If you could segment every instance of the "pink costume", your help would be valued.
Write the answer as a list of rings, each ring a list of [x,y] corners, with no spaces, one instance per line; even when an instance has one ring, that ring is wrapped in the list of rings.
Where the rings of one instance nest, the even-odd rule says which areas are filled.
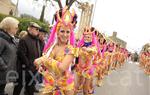
[[[82,39],[79,41],[78,46],[80,48],[79,57],[79,64],[77,66],[77,70],[78,68],[77,72],[78,74],[84,76],[84,77],[90,79],[88,78],[92,78],[92,76],[93,76],[95,72],[93,71],[95,71],[94,58],[96,55],[98,51],[97,46],[97,41],[96,41],[94,32],[92,33],[88,32],[90,33],[88,33],[84,31]],[[86,35],[92,35],[92,42],[85,43],[84,40],[84,36]],[[86,51],[85,51],[81,49],[82,47],[86,48]]]
[[[74,47],[75,40],[74,38],[73,27],[71,23],[74,13],[71,14],[69,11],[69,10],[64,9],[62,13],[62,17],[58,16],[60,15],[58,13],[57,16],[58,20],[54,26],[51,31],[51,34],[49,38],[48,42],[45,46],[43,52],[43,56],[38,59],[35,60],[35,64],[39,66],[39,72],[44,76],[45,84],[43,91],[43,93],[49,94],[47,93],[52,93],[52,95],[64,95],[63,91],[68,90],[73,90],[74,88],[74,76],[71,71],[71,70],[70,66],[66,71],[62,73],[59,68],[59,63],[60,65],[66,55],[73,55],[75,58],[76,54],[76,49]],[[57,33],[61,26],[67,27],[69,26],[71,32],[70,34],[70,38],[68,42],[64,51],[61,56],[54,56],[53,48],[54,48],[57,42],[57,36],[56,31]],[[57,94],[60,93],[62,94]],[[59,93],[58,91],[59,89]]]

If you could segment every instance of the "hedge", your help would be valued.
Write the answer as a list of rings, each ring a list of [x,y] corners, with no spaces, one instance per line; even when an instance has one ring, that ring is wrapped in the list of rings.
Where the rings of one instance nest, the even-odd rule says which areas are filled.
[[[20,21],[19,27],[19,31],[26,30],[27,30],[28,24],[29,26],[29,22],[35,22],[45,29],[47,32],[48,30],[48,24],[44,22],[40,22],[39,20],[28,18],[20,18],[14,17]],[[1,23],[2,19],[8,16],[11,16],[9,15],[0,14],[0,21]]]
[[[0,21],[1,23],[2,19],[6,17],[6,15],[2,14],[0,14]]]

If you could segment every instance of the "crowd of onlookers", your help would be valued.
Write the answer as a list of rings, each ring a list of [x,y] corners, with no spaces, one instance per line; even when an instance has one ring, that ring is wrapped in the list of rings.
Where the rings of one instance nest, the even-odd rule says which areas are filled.
[[[21,31],[19,35],[19,36],[16,37],[19,27],[18,28],[19,23],[20,22],[16,19],[12,17],[5,17],[0,23],[0,95],[7,95],[9,94],[5,93],[5,87],[8,82],[14,82],[14,88],[13,95],[19,95],[23,86],[25,89],[25,95],[33,95],[34,92],[38,92],[38,91],[35,87],[35,86],[37,82],[41,83],[42,81],[42,76],[37,72],[36,68],[33,63],[34,60],[42,55],[42,51],[45,43],[46,42],[47,34],[48,32],[43,28],[36,23],[34,22],[30,22],[26,31]]]

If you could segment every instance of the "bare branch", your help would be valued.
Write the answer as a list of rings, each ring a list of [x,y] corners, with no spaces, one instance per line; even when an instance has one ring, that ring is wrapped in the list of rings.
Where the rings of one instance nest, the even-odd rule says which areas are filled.
[[[70,0],[70,2],[68,4],[68,8],[69,10],[72,5],[76,0]]]

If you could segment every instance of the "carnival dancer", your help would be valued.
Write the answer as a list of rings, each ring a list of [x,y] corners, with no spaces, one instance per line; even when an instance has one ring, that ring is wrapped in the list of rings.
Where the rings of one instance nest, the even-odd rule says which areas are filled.
[[[143,67],[145,74],[150,75],[150,47],[145,51],[143,51],[140,55],[140,64],[144,66]]]
[[[89,95],[93,94],[93,87],[91,88],[94,72],[95,68],[93,64],[93,60],[95,55],[96,55],[97,51],[97,45],[96,45],[97,43],[95,37],[95,33],[91,31],[93,31],[93,28],[91,28],[91,29],[87,27],[84,29],[83,36],[79,42],[78,45],[79,49],[80,47],[79,56],[79,62],[76,69],[77,69],[78,76],[78,80],[77,83],[78,83],[76,87],[78,90],[82,89],[82,85],[83,87],[83,91],[84,95]]]
[[[144,61],[146,54],[145,50],[144,52],[143,50],[140,54],[139,58],[140,66],[143,70],[145,67],[145,59]]]
[[[111,67],[113,62],[114,62],[113,58],[115,50],[115,44],[110,38],[109,41],[107,45],[107,49],[105,55],[103,55],[107,58],[106,59],[107,64],[106,62],[107,65],[106,72],[105,73],[106,75],[111,73]]]
[[[97,68],[97,83],[96,84],[99,88],[102,84],[102,81],[104,77],[104,73],[106,65],[105,66],[106,61],[105,63],[106,59],[105,61],[106,57],[105,59],[104,55],[106,51],[107,43],[106,45],[106,40],[103,34],[99,34],[98,44],[99,43],[98,49],[99,51],[97,56],[96,63],[98,67]]]
[[[147,70],[148,75],[150,75],[150,46],[147,50],[147,54],[145,58],[146,62],[145,60],[146,64],[145,68],[146,67],[145,69]]]
[[[122,66],[119,66],[122,64],[118,61],[122,58],[121,53],[121,49],[120,44],[116,44],[116,46],[114,54],[112,57],[113,58],[112,69],[112,70],[116,70],[117,66],[118,68]]]
[[[52,30],[50,35],[49,40],[44,49],[44,51],[43,56],[35,60],[35,63],[40,73],[44,76],[45,84],[44,88],[42,90],[42,95],[74,95],[74,76],[71,71],[71,65],[74,60],[74,58],[76,55],[76,50],[74,47],[74,40],[75,42],[73,30],[72,19],[75,13],[74,12],[70,13],[68,9],[67,11],[67,7],[65,7],[62,12],[61,17],[58,12],[57,15],[57,21]]]
[[[128,52],[125,48],[121,47],[120,50],[120,55],[121,57],[119,61],[120,65],[120,67],[124,65],[128,57]],[[118,58],[119,60],[119,57]]]

